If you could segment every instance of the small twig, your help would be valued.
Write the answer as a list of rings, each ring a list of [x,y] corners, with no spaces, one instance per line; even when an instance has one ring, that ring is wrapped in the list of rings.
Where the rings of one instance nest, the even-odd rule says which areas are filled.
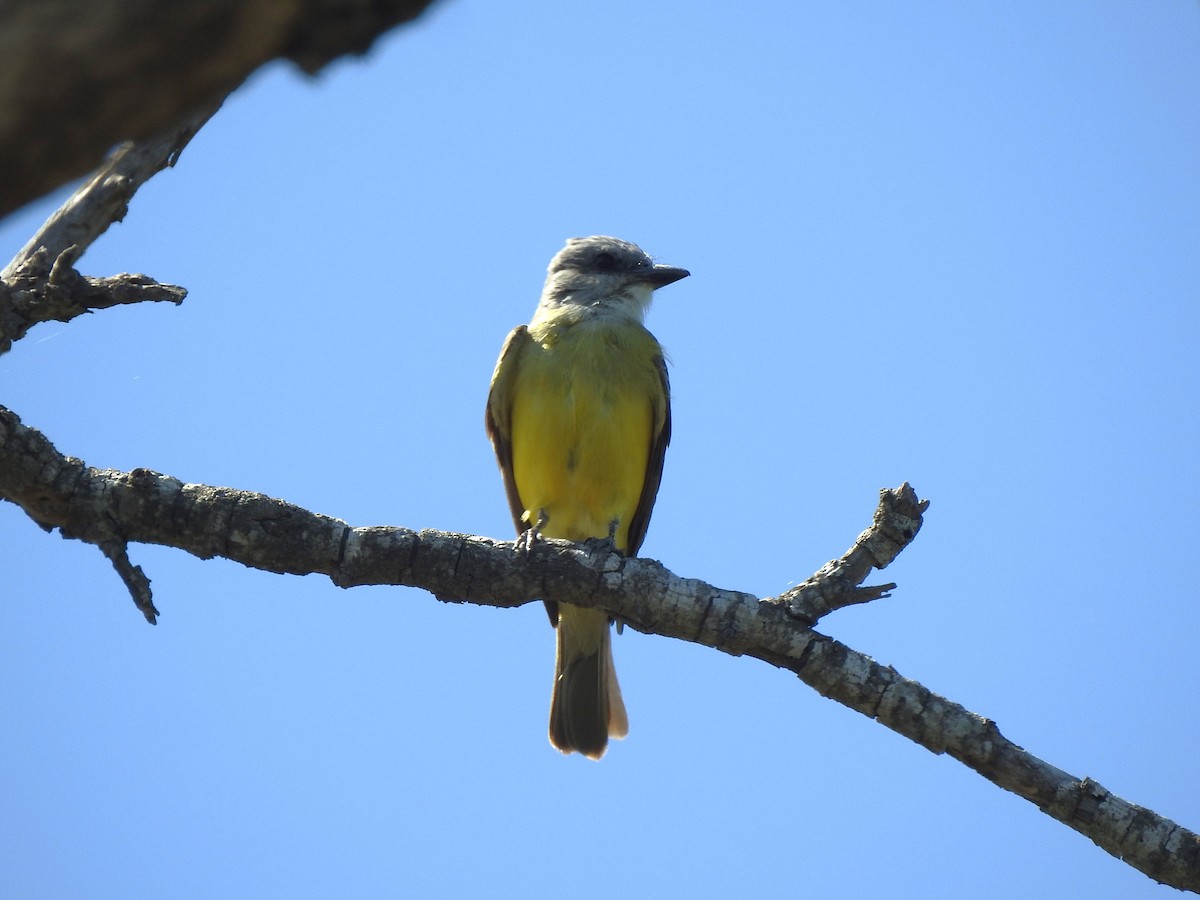
[[[897,585],[860,586],[873,569],[884,569],[914,539],[922,524],[922,517],[929,504],[929,500],[920,500],[907,482],[897,488],[882,490],[872,525],[859,535],[853,546],[839,559],[830,561],[807,580],[770,601],[782,605],[789,614],[811,626],[828,613],[844,607],[887,597]]]
[[[153,604],[150,581],[140,566],[133,565],[128,556],[127,543],[113,540],[99,543],[100,549],[112,563],[114,568],[129,591],[137,607],[150,625],[156,625],[159,612]]]
[[[181,303],[188,293],[183,287],[160,283],[144,275],[127,273],[101,278],[83,276],[71,266],[79,249],[73,245],[52,259],[45,248],[40,248],[15,268],[7,282],[0,281],[0,354],[5,353],[37,323],[49,321],[65,322],[94,310],[147,301]]]

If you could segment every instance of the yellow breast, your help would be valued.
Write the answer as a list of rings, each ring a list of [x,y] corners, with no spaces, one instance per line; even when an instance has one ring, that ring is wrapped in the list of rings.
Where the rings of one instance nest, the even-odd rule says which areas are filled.
[[[530,342],[522,355],[514,388],[511,425],[514,476],[529,522],[546,519],[541,531],[547,536],[575,540],[607,536],[614,525],[617,548],[626,549],[629,523],[641,495],[656,426],[656,410],[665,408],[662,383],[654,361],[662,351],[650,333],[634,322],[588,321],[549,332]]]

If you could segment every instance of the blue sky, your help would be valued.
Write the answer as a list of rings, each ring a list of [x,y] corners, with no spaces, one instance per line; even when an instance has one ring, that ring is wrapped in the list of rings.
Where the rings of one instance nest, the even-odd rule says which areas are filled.
[[[1194,829],[1200,828],[1194,665],[1199,622],[1192,523],[1200,497],[1200,252],[1200,8],[1194,3],[784,3],[696,9],[693,4],[494,4],[456,0],[313,81],[275,65],[247,83],[80,264],[88,275],[137,270],[190,289],[184,306],[142,305],[37,328],[0,361],[2,401],[67,452],[103,468],[149,467],[188,481],[255,489],[349,521],[510,536],[511,522],[481,419],[488,378],[506,332],[531,316],[547,262],[567,236],[613,233],[694,274],[660,294],[647,322],[673,358],[674,439],[644,552],[682,575],[773,596],[843,551],[869,521],[878,489],[908,480],[932,503],[921,536],[881,578],[900,583],[894,598],[832,615],[820,629],[997,723],[1004,734],[1046,760]],[[148,628],[97,550],[42,533],[12,505],[1,505],[0,538],[6,589],[0,624],[0,884],[27,898],[784,895],[1128,898],[1176,896],[952,760],[935,756],[759,662],[627,631],[614,645],[632,730],[599,764],[555,754],[545,739],[554,639],[539,605],[508,611],[445,605],[414,589],[336,589],[326,579],[275,576],[152,546],[131,549],[152,580],[162,622]],[[13,254],[61,196],[0,222],[0,253]]]

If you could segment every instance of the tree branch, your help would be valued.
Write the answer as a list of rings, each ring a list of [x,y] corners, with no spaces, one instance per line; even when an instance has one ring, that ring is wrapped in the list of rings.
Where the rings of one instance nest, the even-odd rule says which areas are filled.
[[[64,322],[96,309],[146,301],[182,302],[187,292],[183,287],[161,284],[141,274],[121,274],[102,279],[82,276],[73,266],[95,239],[127,214],[129,201],[141,185],[164,168],[174,165],[182,150],[219,107],[213,106],[197,113],[173,127],[141,143],[127,143],[118,148],[98,171],[68,198],[0,272],[0,355],[6,352],[37,323],[54,320]]]
[[[44,223],[0,274],[0,279],[8,280],[42,248],[51,260],[56,259],[73,245],[78,248],[77,259],[115,222],[123,220],[134,193],[153,176],[165,168],[174,166],[183,150],[194,136],[221,106],[219,100],[139,143],[127,142],[118,147],[87,181]]]
[[[0,407],[0,496],[22,507],[41,527],[106,548],[122,547],[118,570],[143,609],[153,610],[147,581],[138,569],[132,585],[123,548],[133,541],[172,546],[204,559],[221,556],[265,571],[325,575],[342,588],[372,583],[424,588],[442,600],[505,607],[517,606],[539,598],[608,610],[641,632],[692,641],[736,656],[749,655],[793,672],[821,694],[874,719],[933,752],[949,755],[1093,840],[1100,847],[1162,883],[1200,893],[1200,836],[1152,812],[1117,797],[1089,778],[1079,778],[1046,763],[1005,738],[993,723],[800,622],[785,602],[722,589],[672,573],[655,560],[625,558],[595,545],[544,539],[522,554],[515,543],[458,534],[379,526],[358,528],[262,494],[188,483],[141,468],[128,472],[95,469],[59,453],[41,433],[22,424],[15,414]],[[864,544],[878,547],[904,510],[918,514],[886,555],[888,562],[916,535],[924,505],[908,485],[883,493],[875,521],[847,556],[862,554]],[[826,568],[808,583],[820,597],[837,594],[821,581],[831,579],[844,587],[847,565]]]
[[[27,260],[15,269],[11,280],[0,280],[0,355],[4,354],[36,324],[47,321],[66,322],[93,310],[146,301],[168,301],[178,304],[186,297],[186,290],[178,286],[161,284],[144,275],[124,273],[104,278],[93,278],[80,275],[72,266],[81,251],[74,244],[53,259],[42,247]]]
[[[431,0],[176,0],[167,7],[157,0],[11,0],[0,5],[0,173],[0,217],[93,168],[110,147],[125,140],[140,140],[203,108],[216,105],[254,71],[273,59],[290,59],[311,75],[339,56],[365,53],[380,34],[423,13]]]
[[[860,586],[872,569],[883,569],[914,539],[921,526],[922,516],[928,507],[928,501],[920,501],[911,487],[906,484],[893,491],[883,491],[871,527],[858,536],[854,544],[841,558],[829,562],[810,578],[779,596],[775,601],[785,606],[790,614],[810,625],[815,625],[820,618],[837,609],[886,597],[897,586],[893,583],[870,587]]]

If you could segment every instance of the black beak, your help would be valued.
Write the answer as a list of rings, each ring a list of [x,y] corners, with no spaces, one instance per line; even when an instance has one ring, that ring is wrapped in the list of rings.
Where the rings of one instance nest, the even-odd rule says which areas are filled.
[[[689,276],[690,272],[682,268],[664,265],[654,265],[651,271],[647,273],[644,280],[656,289],[670,284]]]

